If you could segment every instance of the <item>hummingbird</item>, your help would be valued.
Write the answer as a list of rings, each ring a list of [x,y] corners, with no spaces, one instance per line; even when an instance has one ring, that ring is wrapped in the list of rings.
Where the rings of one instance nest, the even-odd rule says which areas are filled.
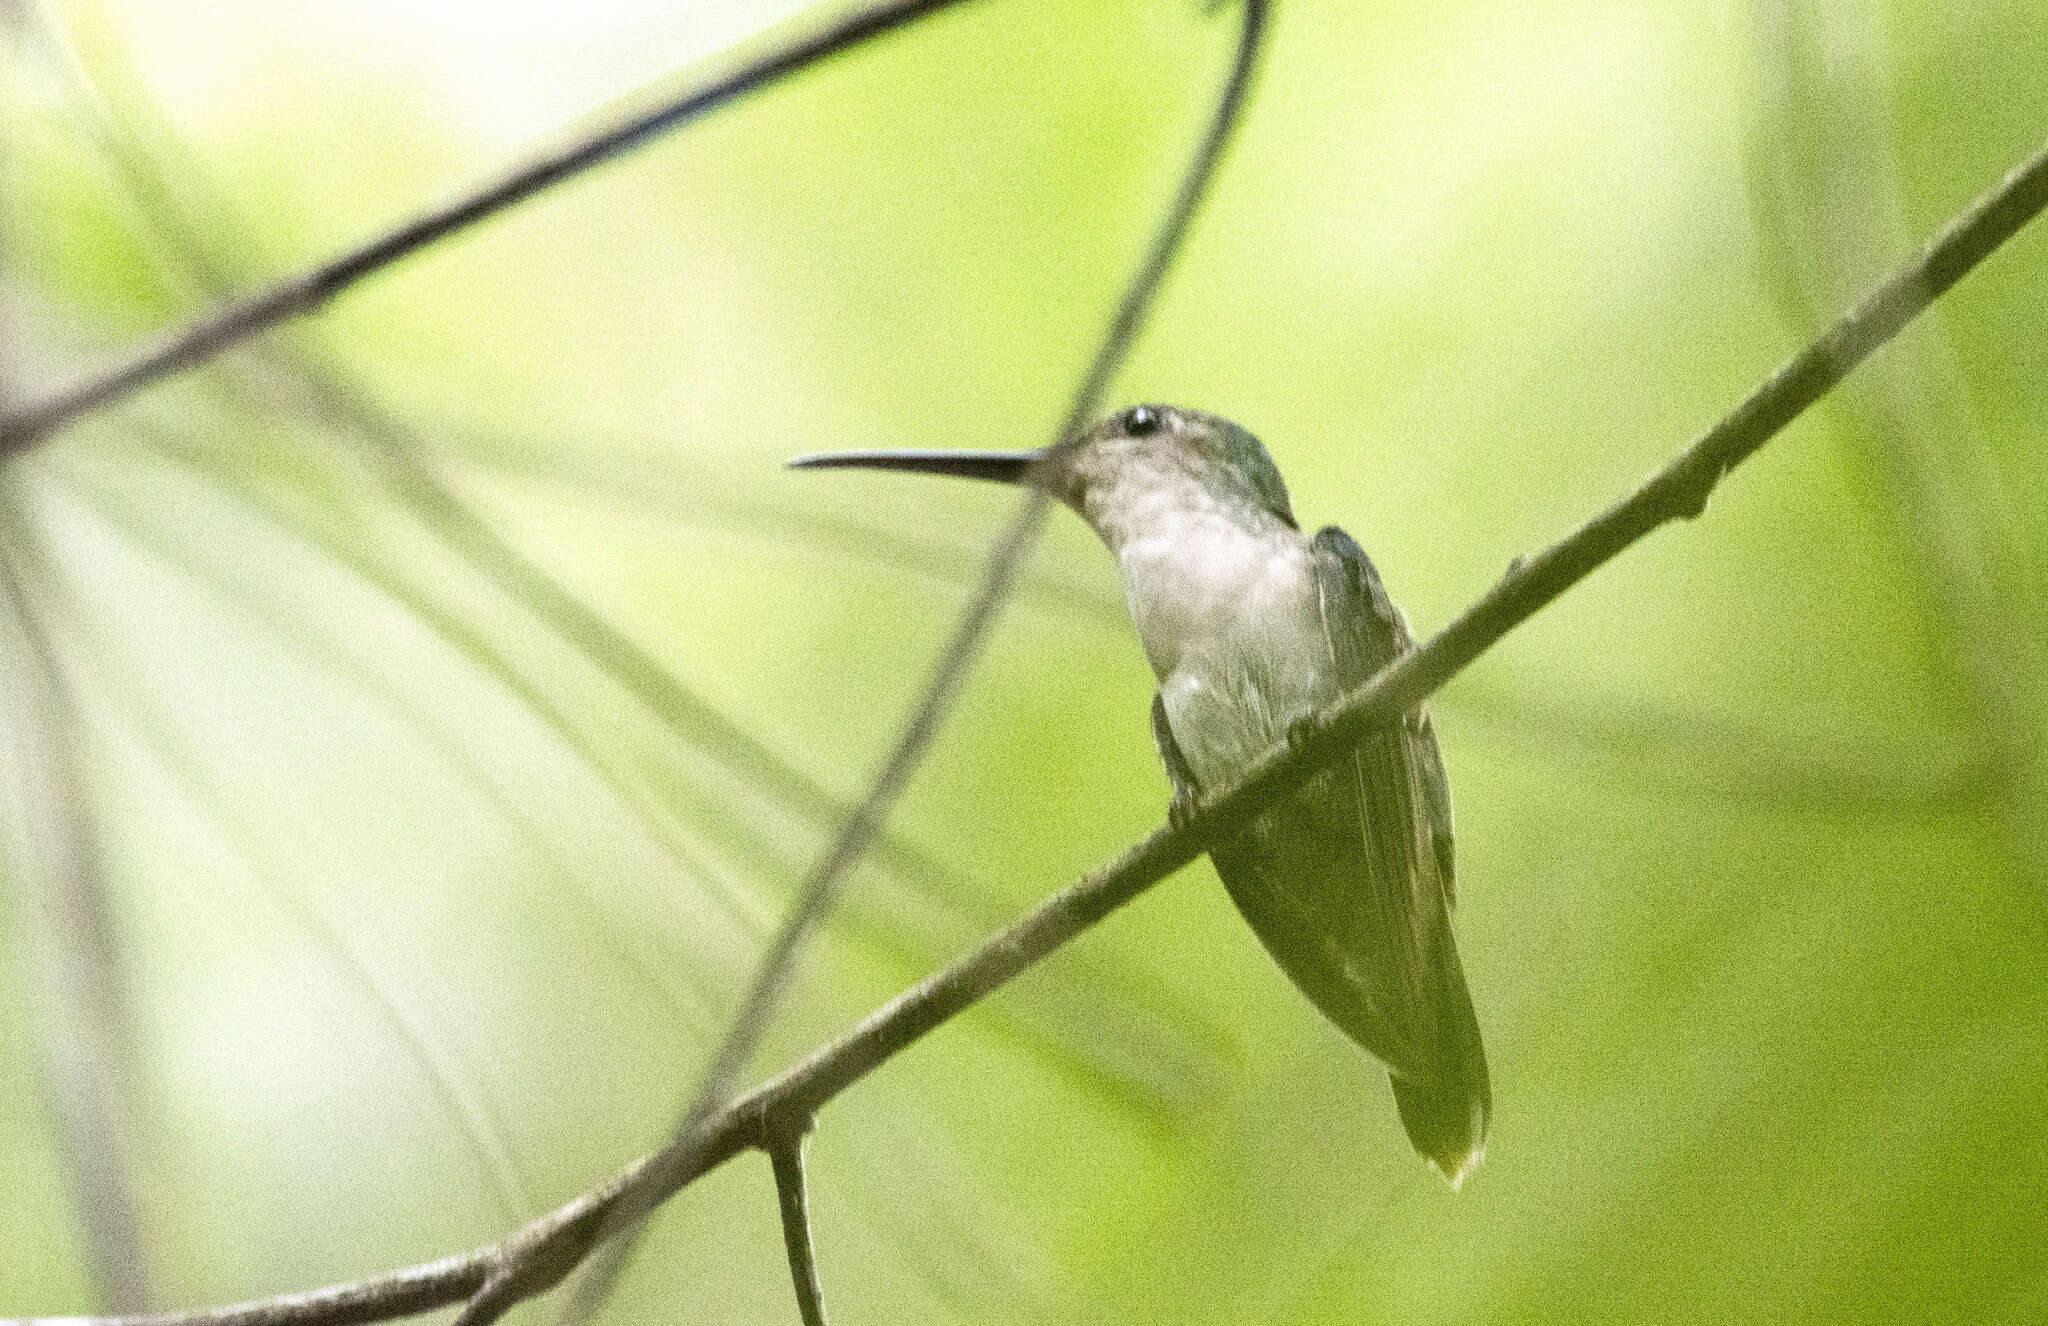
[[[1162,405],[1138,405],[1048,449],[1027,451],[875,450],[810,455],[789,462],[793,468],[867,468],[1042,485],[1093,528],[1118,564],[1131,618],[1158,685],[1151,707],[1151,728],[1169,779],[1176,824],[1324,708],[1414,646],[1412,633],[1359,544],[1335,525],[1306,536],[1296,521],[1284,481],[1264,445],[1249,430],[1216,415]],[[1420,706],[1344,753],[1211,844],[1211,861],[1241,915],[1285,974],[1343,1033],[1386,1065],[1399,1117],[1416,1151],[1457,1187],[1483,1156],[1491,1103],[1483,1046],[1451,929],[1455,901],[1452,809],[1447,776],[1431,721]]]

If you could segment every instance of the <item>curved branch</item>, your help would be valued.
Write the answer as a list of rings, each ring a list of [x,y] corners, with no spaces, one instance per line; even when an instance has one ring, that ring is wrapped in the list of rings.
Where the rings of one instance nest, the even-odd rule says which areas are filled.
[[[805,1128],[788,1129],[765,1146],[773,1167],[784,1239],[802,1326],[828,1326],[811,1233],[804,1156]]]
[[[733,72],[594,133],[579,136],[460,197],[430,209],[331,259],[228,303],[180,327],[167,330],[109,368],[42,401],[0,417],[0,459],[48,437],[84,415],[128,397],[147,385],[190,369],[275,326],[318,309],[365,278],[571,178],[621,156],[663,134],[806,67],[957,3],[962,0],[885,0],[853,13],[819,32],[772,49]]]
[[[862,1024],[605,1183],[496,1243],[468,1253],[344,1285],[215,1309],[129,1318],[49,1319],[107,1326],[346,1326],[407,1316],[470,1298],[521,1247],[588,1248],[608,1210],[630,1191],[650,1192],[658,1202],[742,1150],[766,1146],[778,1130],[809,1117],[875,1069],[1199,855],[1217,832],[1237,823],[1366,729],[1396,720],[1507,633],[1626,547],[1668,520],[1699,515],[1720,477],[1767,442],[1919,312],[2048,206],[2048,147],[2044,147],[1949,224],[1898,273],[1775,373],[1736,409],[1631,495],[1535,558],[1517,562],[1486,596],[1447,627],[1324,712],[1301,742],[1270,752],[1246,777],[1177,826],[1159,830],[1117,859],[1059,893],[955,963],[875,1010]]]

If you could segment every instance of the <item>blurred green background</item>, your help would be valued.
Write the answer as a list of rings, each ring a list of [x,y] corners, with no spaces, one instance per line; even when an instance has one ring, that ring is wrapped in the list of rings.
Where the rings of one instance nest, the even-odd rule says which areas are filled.
[[[178,1308],[310,1286],[467,1248],[580,1190],[662,1137],[779,905],[886,747],[1010,500],[968,485],[780,472],[791,453],[865,445],[1022,446],[1045,440],[1211,100],[1235,25],[1192,4],[983,0],[811,73],[381,276],[323,319],[91,420],[0,471],[7,780],[0,952],[0,1314],[95,1311],[92,1242],[65,1136],[99,1127],[88,1170],[132,1191],[150,1291]],[[1455,1196],[1408,1152],[1378,1069],[1312,1012],[1265,958],[1201,863],[834,1104],[812,1145],[823,1274],[839,1321],[2027,1321],[2048,1315],[2048,927],[2048,649],[2048,232],[2037,225],[1726,485],[1705,521],[1657,534],[1458,677],[1435,703],[1459,807],[1461,946],[1493,1061],[1497,1114],[1487,1165]],[[1160,399],[1230,414],[1267,440],[1308,523],[1349,527],[1425,632],[1657,464],[2048,133],[2048,17],[2034,1],[1546,5],[1285,0],[1250,118],[1113,403]],[[514,159],[533,141],[803,14],[791,3],[600,0],[574,6],[217,0],[9,0],[0,106],[4,391],[29,400],[217,294],[324,255]],[[1150,684],[1101,551],[1064,515],[758,1067],[775,1067],[1162,820],[1166,793],[1146,726]],[[766,1163],[746,1157],[666,1207],[610,1312],[620,1320],[793,1321]]]

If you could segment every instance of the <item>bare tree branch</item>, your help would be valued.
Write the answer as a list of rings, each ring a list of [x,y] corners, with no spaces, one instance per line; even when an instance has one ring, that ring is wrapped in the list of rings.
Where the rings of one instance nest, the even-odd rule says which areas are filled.
[[[557,1258],[581,1256],[602,1227],[604,1214],[629,1192],[652,1193],[658,1202],[746,1148],[762,1148],[904,1050],[1201,854],[1218,833],[1235,826],[1372,727],[1396,721],[1497,641],[1627,547],[1667,521],[1698,516],[1724,474],[1760,448],[1927,306],[2048,206],[2048,147],[2044,147],[1952,221],[1897,273],[1757,388],[1743,403],[1623,500],[1532,559],[1519,559],[1486,595],[1442,631],[1324,711],[1302,739],[1269,752],[1246,776],[1177,826],[1161,829],[946,968],[877,1009],[860,1025],[608,1181],[491,1246],[337,1287],[194,1312],[129,1318],[49,1319],[107,1326],[334,1326],[394,1319],[464,1300],[524,1250],[551,1245]]]
[[[733,72],[594,133],[579,136],[463,196],[433,208],[333,258],[220,307],[183,326],[165,332],[108,369],[46,399],[0,417],[0,459],[58,431],[81,416],[125,398],[147,385],[197,366],[225,350],[282,323],[318,309],[365,278],[575,176],[617,158],[659,136],[795,72],[962,0],[885,0],[847,16],[819,32],[771,50]]]
[[[1051,494],[1035,484],[1021,510],[990,553],[979,589],[933,668],[887,760],[800,891],[756,969],[756,973],[676,1130],[676,1144],[684,1144],[727,1101],[772,1020],[808,938],[832,910],[849,872],[882,830],[887,813],[920,763],[1042,526]],[[1119,305],[1053,439],[1055,446],[1077,433],[1098,409],[1109,380],[1122,365],[1205,197],[1246,103],[1268,25],[1268,0],[1242,0],[1239,40],[1211,117],[1182,176],[1179,187]],[[658,1201],[651,1185],[606,1216],[605,1252],[578,1286],[563,1316],[573,1326],[601,1301],[631,1254],[639,1224]],[[515,1300],[486,1287],[457,1320],[456,1326],[487,1326]],[[692,1167],[687,1152],[678,1167]]]
[[[773,1169],[784,1239],[802,1326],[827,1326],[827,1317],[816,1262],[808,1206],[804,1151],[808,1122],[802,1127],[785,1130],[765,1144]]]

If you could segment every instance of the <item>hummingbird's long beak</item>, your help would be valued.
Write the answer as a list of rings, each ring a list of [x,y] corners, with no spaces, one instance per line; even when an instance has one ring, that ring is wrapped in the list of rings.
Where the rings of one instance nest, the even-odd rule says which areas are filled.
[[[856,468],[924,473],[989,480],[1013,484],[1022,482],[1045,453],[1041,450],[1018,451],[924,450],[897,449],[822,453],[798,457],[788,462],[788,469]]]

